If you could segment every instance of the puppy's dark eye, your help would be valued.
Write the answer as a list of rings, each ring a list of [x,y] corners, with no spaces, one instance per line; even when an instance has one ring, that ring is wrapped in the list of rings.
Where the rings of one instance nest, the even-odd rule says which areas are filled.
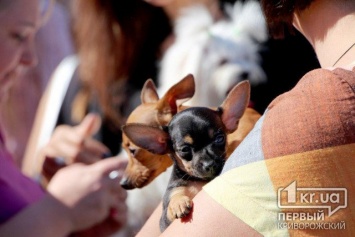
[[[224,134],[221,134],[217,135],[214,142],[217,144],[221,144],[225,143],[225,135]]]
[[[191,152],[191,148],[188,146],[184,146],[179,150],[183,153],[187,153]]]
[[[186,145],[182,146],[179,150],[179,153],[182,158],[188,161],[190,161],[192,158],[192,151],[190,146]]]

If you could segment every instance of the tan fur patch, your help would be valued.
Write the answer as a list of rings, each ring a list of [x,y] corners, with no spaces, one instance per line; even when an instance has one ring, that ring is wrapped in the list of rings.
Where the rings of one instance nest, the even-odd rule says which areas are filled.
[[[191,165],[192,163],[191,161],[187,161],[183,159],[176,153],[173,155],[175,155],[177,162],[178,166],[184,171],[188,174],[191,175],[192,175],[193,169]]]
[[[193,144],[194,142],[191,136],[188,135],[184,137],[184,142],[189,144]]]
[[[186,196],[192,199],[200,190],[199,187],[197,187],[192,183],[187,186],[178,187],[173,189],[170,194],[170,200],[184,196]]]

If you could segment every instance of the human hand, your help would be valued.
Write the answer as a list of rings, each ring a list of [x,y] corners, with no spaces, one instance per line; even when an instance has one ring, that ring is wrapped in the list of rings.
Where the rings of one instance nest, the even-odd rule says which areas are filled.
[[[78,126],[61,125],[56,128],[49,142],[42,150],[42,155],[46,157],[43,166],[43,174],[49,179],[61,168],[67,165],[79,162],[87,164],[91,164],[103,158],[104,154],[109,154],[110,152],[108,148],[100,142],[91,137],[99,130],[101,123],[101,118],[95,114],[88,114]],[[64,160],[59,160],[63,163],[58,163],[58,158],[63,159]]]
[[[109,178],[110,172],[116,170],[120,173],[123,172],[127,163],[117,158],[109,158],[104,160],[101,160],[92,165],[76,164],[71,165],[60,170],[57,173],[52,179],[47,188],[48,192],[65,206],[67,210],[67,215],[72,225],[72,231],[78,231],[90,228],[101,233],[107,233],[119,229],[126,221],[126,215],[127,209],[125,201],[127,195],[126,191],[122,189],[119,183],[120,176],[113,179]]]

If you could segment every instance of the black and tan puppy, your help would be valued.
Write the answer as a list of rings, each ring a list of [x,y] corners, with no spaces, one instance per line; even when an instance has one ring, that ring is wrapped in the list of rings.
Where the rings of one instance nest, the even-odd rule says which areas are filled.
[[[135,144],[156,154],[169,154],[174,163],[173,172],[166,191],[163,202],[163,214],[160,223],[160,227],[163,232],[174,219],[184,217],[190,212],[192,205],[192,199],[198,191],[195,187],[197,183],[205,183],[211,180],[220,174],[226,159],[227,143],[227,134],[234,132],[237,129],[239,120],[242,116],[249,102],[250,87],[248,82],[244,81],[234,87],[220,107],[215,110],[204,107],[191,107],[176,114],[172,119],[168,125],[160,128],[141,124],[129,124],[123,127],[123,131]]]

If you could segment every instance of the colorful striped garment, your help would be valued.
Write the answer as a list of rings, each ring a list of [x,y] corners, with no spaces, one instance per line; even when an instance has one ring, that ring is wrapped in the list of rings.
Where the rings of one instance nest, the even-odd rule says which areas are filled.
[[[230,157],[225,166],[222,174],[203,188],[214,200],[261,234],[265,236],[355,236],[355,230],[355,68],[351,71],[340,69],[331,70],[317,69],[307,74],[302,78],[294,89],[278,97],[271,103],[263,116],[258,122],[252,131]]]

